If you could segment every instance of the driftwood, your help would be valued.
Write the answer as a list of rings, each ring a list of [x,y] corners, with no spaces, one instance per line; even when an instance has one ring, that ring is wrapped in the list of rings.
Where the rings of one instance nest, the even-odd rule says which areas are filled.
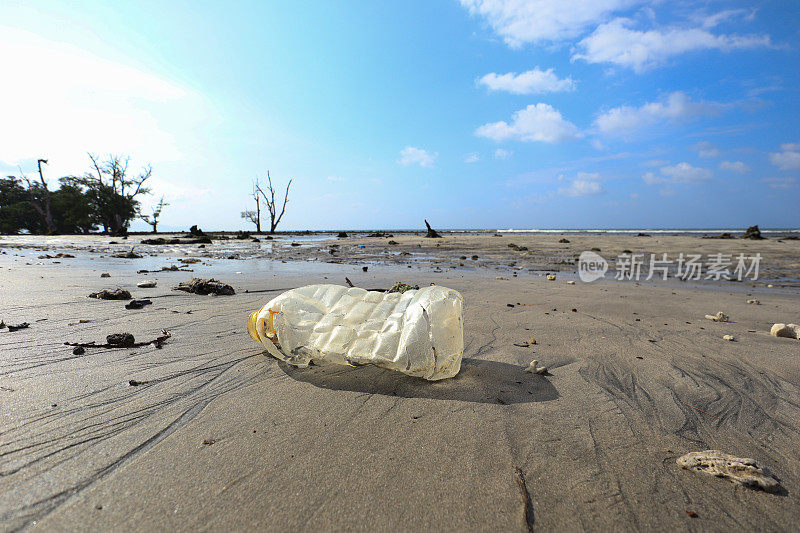
[[[515,477],[523,502],[524,515],[527,531],[531,533],[534,531],[535,520],[532,499],[530,495],[524,475],[519,468],[515,468]]]
[[[441,235],[433,229],[430,225],[427,220],[424,220],[425,223],[427,228],[427,234],[424,236],[427,238],[441,238]]]
[[[86,343],[78,343],[66,342],[63,344],[70,346],[86,348],[128,348],[143,347],[151,344],[155,345],[155,347],[160,349],[165,341],[171,337],[171,334],[165,330],[162,330],[163,335],[153,340],[145,342],[137,342],[125,345],[108,343],[98,344],[93,341]]]
[[[146,273],[151,273],[168,272],[172,271],[191,272],[194,270],[185,268],[180,268],[175,265],[171,265],[170,267],[163,267],[159,270],[147,270],[145,269],[137,271],[137,274]]]
[[[190,227],[189,234],[190,236],[197,237],[205,236],[206,234],[196,225],[194,225]]]
[[[180,244],[212,244],[211,238],[207,236],[196,237],[189,237],[181,239],[178,238],[166,239],[162,237],[147,239],[142,239],[141,244],[150,245],[162,245],[167,244],[171,245]]]

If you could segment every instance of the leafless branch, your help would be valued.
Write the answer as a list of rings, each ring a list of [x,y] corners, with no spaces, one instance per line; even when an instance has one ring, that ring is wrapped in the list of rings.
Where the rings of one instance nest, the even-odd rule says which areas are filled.
[[[275,197],[275,189],[272,183],[270,174],[267,171],[268,185],[267,193],[256,182],[256,189],[264,199],[267,205],[268,210],[270,214],[270,233],[274,233],[285,212],[286,205],[288,202],[288,196],[290,187],[293,180],[290,179],[287,185],[283,204],[280,212],[278,215]]]
[[[96,156],[90,153],[88,153],[88,155],[97,173],[97,180],[99,183],[103,183],[102,174],[102,172]]]
[[[136,190],[129,196],[132,198],[139,194],[145,194],[150,191],[147,188],[143,189],[142,188],[143,183],[150,178],[152,174],[152,169],[150,165],[147,165],[139,176],[130,183],[136,184]],[[126,160],[125,168],[127,169],[127,162]]]
[[[37,164],[41,184],[36,183],[32,183],[19,166],[18,167],[21,178],[26,183],[29,196],[29,204],[34,208],[41,219],[44,226],[48,234],[55,233],[55,225],[52,217],[50,192],[46,182],[43,176],[42,163],[47,164],[48,161],[44,159],[38,159]],[[36,198],[36,193],[39,189],[42,193],[42,199]]]

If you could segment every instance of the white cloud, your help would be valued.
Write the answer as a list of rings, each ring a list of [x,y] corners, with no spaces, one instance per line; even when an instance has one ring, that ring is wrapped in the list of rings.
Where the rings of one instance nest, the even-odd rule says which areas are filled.
[[[526,43],[536,43],[544,41],[558,41],[578,36],[587,28],[605,20],[615,12],[641,2],[641,0],[460,0],[461,4],[468,9],[471,14],[485,18],[494,31],[511,47],[517,48]]]
[[[579,172],[576,179],[572,181],[569,187],[558,189],[558,193],[565,196],[578,197],[594,195],[600,194],[604,192],[602,185],[598,181],[600,177],[599,173],[591,173]]]
[[[538,94],[550,92],[556,92],[571,91],[575,89],[575,82],[569,77],[561,79],[554,73],[553,69],[542,70],[537,67],[519,74],[513,72],[502,74],[490,73],[483,76],[478,82],[494,91],[504,91],[515,94]]]
[[[661,173],[671,178],[672,182],[685,183],[690,183],[711,180],[713,177],[713,173],[707,169],[693,166],[686,162],[682,162],[672,166],[666,166],[661,168]]]
[[[344,177],[332,175],[325,178],[329,181],[339,183],[346,181]]]
[[[749,172],[751,170],[749,166],[744,163],[740,161],[721,161],[718,167],[722,170],[727,170],[742,174]]]
[[[781,151],[776,153],[770,153],[769,156],[771,163],[783,170],[800,170],[800,143],[785,143],[781,145]]]
[[[438,157],[438,153],[430,153],[423,149],[410,146],[407,146],[400,152],[401,158],[397,163],[407,166],[411,164],[418,164],[422,167],[430,168],[433,167],[436,157]]]
[[[668,181],[665,177],[659,176],[652,172],[646,172],[642,177],[643,181],[648,185],[654,185],[664,183]]]
[[[653,167],[664,166],[669,164],[669,161],[665,160],[653,159],[642,162],[640,165],[642,166],[649,167]]]
[[[480,161],[480,157],[478,153],[476,152],[472,152],[474,153],[467,154],[464,159],[465,164],[466,163],[474,163]]]
[[[770,153],[770,160],[772,164],[783,170],[796,170],[800,169],[800,152],[786,151],[776,153]]]
[[[618,18],[605,24],[598,26],[593,33],[580,41],[578,45],[582,52],[574,54],[573,59],[582,59],[590,63],[609,63],[641,72],[665,62],[672,57],[688,52],[697,50],[714,49],[724,51],[771,46],[769,35],[734,35],[714,34],[703,28],[672,28],[664,30],[653,29],[645,31],[631,29],[632,19]]]
[[[499,148],[495,150],[494,154],[494,158],[496,159],[505,160],[509,158],[513,155],[513,151],[500,148]]]
[[[699,157],[706,158],[715,158],[720,156],[720,150],[715,145],[708,141],[701,141],[694,145],[694,149],[698,151]]]
[[[157,162],[182,160],[183,156],[176,143],[175,130],[188,116],[203,117],[202,99],[169,81],[129,66],[102,58],[68,44],[48,40],[31,33],[7,27],[0,27],[0,72],[5,73],[5,81],[0,84],[0,112],[4,125],[0,130],[0,160],[15,164],[27,159],[46,158],[50,160],[49,170],[51,175],[69,175],[87,167],[87,150],[98,154],[127,153],[135,160]]]
[[[577,127],[569,121],[564,120],[559,111],[545,103],[530,104],[524,109],[514,113],[512,123],[508,124],[504,121],[485,124],[476,129],[475,134],[479,136],[490,138],[496,141],[512,139],[524,141],[555,142],[575,139],[582,136]]]
[[[785,143],[781,144],[781,150],[786,151],[800,151],[800,142],[796,143]]]
[[[693,101],[683,92],[677,91],[667,95],[658,101],[646,103],[639,107],[633,107],[625,105],[609,109],[601,113],[596,119],[594,124],[600,133],[612,135],[626,135],[659,122],[687,120],[698,116],[714,114],[723,108],[722,104],[711,102],[701,102]]]
[[[642,177],[643,181],[649,185],[654,185],[668,183],[697,183],[707,181],[713,179],[713,173],[708,169],[693,166],[685,161],[672,166],[665,166],[660,168],[660,175],[650,172],[645,173]]]
[[[688,17],[695,23],[700,25],[704,28],[709,29],[717,26],[726,21],[735,17],[740,17],[751,21],[755,15],[755,10],[748,11],[744,9],[728,9],[712,14],[708,14],[701,11],[693,14]]]
[[[774,178],[765,178],[760,181],[766,183],[770,188],[777,189],[791,189],[795,187],[797,183],[796,178],[790,177],[778,177]]]

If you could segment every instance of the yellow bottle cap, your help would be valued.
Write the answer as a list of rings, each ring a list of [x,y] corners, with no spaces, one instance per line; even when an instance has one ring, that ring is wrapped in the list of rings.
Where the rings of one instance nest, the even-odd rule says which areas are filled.
[[[248,332],[250,336],[253,340],[261,342],[261,340],[257,330],[256,325],[257,317],[261,309],[258,309],[251,314],[249,318],[247,326]]]

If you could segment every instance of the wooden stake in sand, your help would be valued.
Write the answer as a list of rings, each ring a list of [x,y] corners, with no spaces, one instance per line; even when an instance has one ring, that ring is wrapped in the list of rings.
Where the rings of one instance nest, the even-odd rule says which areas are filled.
[[[534,530],[535,519],[532,501],[523,473],[519,468],[515,468],[515,477],[522,497],[524,506],[524,516],[528,532],[532,533]]]

